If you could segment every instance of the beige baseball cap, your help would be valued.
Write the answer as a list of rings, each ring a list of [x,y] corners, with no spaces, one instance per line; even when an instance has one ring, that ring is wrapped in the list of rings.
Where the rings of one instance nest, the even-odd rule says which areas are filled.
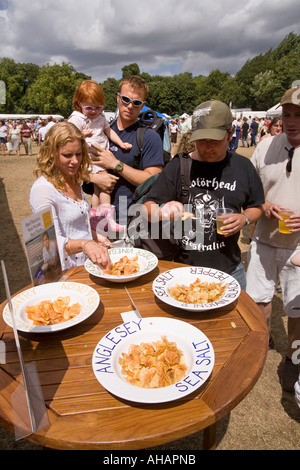
[[[300,86],[296,86],[298,87],[294,87],[286,91],[286,92],[282,98],[278,107],[287,104],[294,104],[298,106],[300,106]]]
[[[224,138],[227,132],[231,131],[233,118],[232,114],[228,106],[223,102],[216,100],[209,100],[197,106],[193,113],[192,117],[191,136],[190,140],[193,141],[204,139],[221,140]]]

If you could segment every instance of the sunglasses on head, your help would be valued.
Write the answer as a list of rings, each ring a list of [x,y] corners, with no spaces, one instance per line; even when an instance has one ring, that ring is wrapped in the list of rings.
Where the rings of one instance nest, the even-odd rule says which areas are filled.
[[[119,92],[118,94],[122,101],[125,105],[129,105],[131,103],[134,105],[132,106],[138,107],[145,103],[145,101],[140,100],[136,99],[132,99],[124,95],[121,95]]]
[[[82,106],[81,104],[81,108],[86,111],[88,112],[92,111],[96,110],[94,111],[99,111],[104,109],[104,106],[103,105],[97,106]]]
[[[294,153],[295,148],[293,147],[288,150],[289,149],[285,148],[288,152],[288,161],[286,167],[286,171],[289,173],[291,173],[292,169],[292,160]]]

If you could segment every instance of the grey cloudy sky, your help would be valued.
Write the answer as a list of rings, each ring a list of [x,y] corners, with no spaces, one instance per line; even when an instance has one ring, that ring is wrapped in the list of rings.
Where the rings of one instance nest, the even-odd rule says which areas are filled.
[[[136,62],[142,71],[152,74],[172,75],[187,71],[195,75],[207,75],[216,68],[234,75],[248,59],[276,47],[289,32],[300,33],[300,11],[299,0],[254,0],[243,2],[232,0],[179,0],[126,0],[0,0],[0,21],[1,57],[9,57],[18,62],[40,65],[66,62],[71,64],[76,70],[85,73],[101,83],[108,77],[121,78],[121,67]]]

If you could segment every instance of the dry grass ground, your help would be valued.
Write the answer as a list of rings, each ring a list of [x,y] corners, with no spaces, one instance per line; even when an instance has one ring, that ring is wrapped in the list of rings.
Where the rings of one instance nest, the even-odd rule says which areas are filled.
[[[286,345],[286,319],[282,310],[281,294],[277,294],[274,300],[274,309],[272,323],[272,332],[275,342],[275,349],[269,351],[263,372],[259,380],[247,397],[226,417],[217,424],[217,442],[219,450],[295,450],[300,448],[300,412],[294,401],[293,395],[282,391],[279,382],[279,376],[283,361]],[[0,155],[0,211],[1,217],[0,256],[5,262],[12,295],[30,282],[25,255],[21,240],[20,221],[31,214],[29,203],[29,194],[31,185],[34,181],[33,170],[35,166],[36,155],[26,156],[21,148],[21,157]],[[0,450],[27,449],[41,449],[25,440],[15,441],[13,435],[0,426]],[[174,450],[201,450],[202,432],[193,435],[161,447],[159,449]],[[249,229],[241,234],[240,242],[243,255],[243,260],[246,264],[246,256],[249,246]],[[5,301],[5,295],[2,277],[0,272],[0,301]],[[251,157],[252,149],[245,149],[239,148],[239,153]],[[34,145],[34,154],[39,149]]]

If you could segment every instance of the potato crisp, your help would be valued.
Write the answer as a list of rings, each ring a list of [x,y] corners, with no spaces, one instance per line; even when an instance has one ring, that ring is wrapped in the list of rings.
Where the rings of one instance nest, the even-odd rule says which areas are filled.
[[[64,297],[59,297],[53,301],[48,300],[42,301],[37,304],[26,307],[25,310],[29,319],[33,321],[34,325],[41,325],[45,326],[52,325],[64,322],[69,320],[79,314],[82,308],[81,303],[76,303],[70,306],[69,305],[70,299],[69,295]]]
[[[221,283],[214,283],[203,282],[197,277],[196,281],[189,285],[190,286],[176,284],[175,286],[169,288],[168,290],[171,297],[180,302],[195,304],[204,304],[217,301],[221,298],[223,294],[227,287]]]
[[[111,264],[109,268],[103,271],[104,274],[115,275],[115,276],[130,275],[136,273],[140,270],[140,266],[138,262],[138,257],[137,255],[132,258],[128,258],[128,256],[123,256],[120,260],[116,262]]]
[[[189,218],[193,218],[196,216],[192,213],[188,212],[184,212],[181,218],[182,220],[183,221]]]
[[[121,371],[127,382],[138,387],[149,388],[159,388],[175,384],[183,378],[187,370],[187,366],[182,351],[178,349],[175,342],[169,342],[165,336],[162,336],[160,340],[149,343],[142,343],[139,345],[130,345],[128,354],[124,353],[120,356],[119,361],[121,367]]]

